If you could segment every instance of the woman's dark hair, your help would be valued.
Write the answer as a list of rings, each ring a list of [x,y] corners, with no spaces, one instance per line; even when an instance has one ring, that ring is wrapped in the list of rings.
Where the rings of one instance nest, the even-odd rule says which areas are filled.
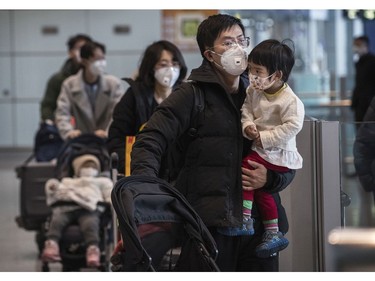
[[[269,39],[261,42],[256,46],[254,48],[249,54],[248,61],[256,64],[261,65],[267,68],[269,74],[273,74],[276,70],[282,71],[282,80],[286,83],[288,79],[295,62],[294,53],[294,44],[292,40],[288,39],[284,40],[281,42],[277,40],[273,39]],[[290,47],[286,44],[288,43],[292,46]]]
[[[202,57],[205,58],[204,53],[207,48],[213,47],[214,42],[219,36],[222,32],[227,30],[238,24],[245,36],[245,30],[241,20],[237,18],[230,15],[222,14],[218,14],[210,16],[201,23],[198,28],[196,38]]]
[[[180,66],[180,74],[175,84],[179,84],[185,79],[187,72],[187,67],[184,59],[182,54],[175,44],[165,40],[161,40],[153,43],[147,47],[144,53],[139,69],[138,75],[135,81],[142,81],[147,87],[154,88],[155,84],[154,72],[154,68],[160,59],[163,51],[168,51],[172,54],[173,58],[173,62],[178,62]]]

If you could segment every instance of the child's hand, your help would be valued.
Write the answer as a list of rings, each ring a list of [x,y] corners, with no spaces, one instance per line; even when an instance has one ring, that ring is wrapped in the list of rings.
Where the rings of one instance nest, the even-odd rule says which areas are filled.
[[[56,179],[52,178],[54,179],[49,179],[46,183],[46,190],[50,191],[51,192],[56,191],[59,187],[60,182]]]
[[[245,130],[246,135],[251,139],[253,139],[253,140],[259,137],[259,133],[258,130],[257,130],[255,125],[250,125],[246,127]]]
[[[259,136],[253,141],[255,141],[255,145],[258,147],[263,148],[260,136]]]
[[[107,132],[101,129],[97,130],[94,132],[95,135],[101,138],[107,138],[108,136]]]
[[[81,135],[83,133],[79,130],[71,130],[67,135],[67,137],[68,139],[72,139],[77,137]]]

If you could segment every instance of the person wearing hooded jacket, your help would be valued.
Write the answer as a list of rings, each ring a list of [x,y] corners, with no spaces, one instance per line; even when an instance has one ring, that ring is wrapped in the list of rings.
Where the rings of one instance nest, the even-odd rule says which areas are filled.
[[[191,140],[185,150],[184,164],[174,185],[186,198],[208,227],[217,244],[219,253],[216,262],[221,271],[278,271],[278,254],[267,258],[258,258],[255,253],[255,246],[260,242],[263,232],[263,227],[257,213],[255,204],[253,212],[255,234],[251,236],[226,236],[217,231],[217,227],[239,227],[242,223],[242,187],[255,189],[262,188],[263,191],[273,194],[278,207],[280,232],[288,232],[288,222],[278,192],[287,187],[294,177],[295,171],[280,173],[268,170],[263,165],[250,161],[249,163],[255,170],[241,169],[242,160],[251,147],[251,141],[243,138],[240,109],[244,101],[249,83],[246,73],[249,38],[245,37],[244,27],[240,20],[230,15],[219,14],[208,17],[198,27],[197,40],[203,59],[201,66],[192,70],[189,80],[195,80],[204,93],[204,101],[203,122],[197,130],[197,137]],[[142,131],[139,132],[132,149],[131,160],[131,175],[142,175],[158,177],[163,155],[167,149],[189,129],[193,118],[194,96],[192,86],[188,83],[182,83],[163,103],[158,106]]]

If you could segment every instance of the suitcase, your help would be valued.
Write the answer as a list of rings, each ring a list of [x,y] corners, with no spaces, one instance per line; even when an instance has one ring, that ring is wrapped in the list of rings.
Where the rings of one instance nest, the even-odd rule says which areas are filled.
[[[17,176],[20,180],[20,196],[19,198],[20,214],[16,219],[18,226],[27,230],[33,231],[34,230],[39,231],[48,217],[51,213],[50,207],[46,206],[46,199],[44,186],[47,180],[54,177],[56,164],[49,162],[36,162],[33,154],[21,165],[15,168]]]

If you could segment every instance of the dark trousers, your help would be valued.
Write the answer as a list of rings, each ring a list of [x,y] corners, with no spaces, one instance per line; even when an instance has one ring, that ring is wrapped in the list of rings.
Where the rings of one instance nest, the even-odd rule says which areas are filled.
[[[259,258],[255,256],[255,247],[261,243],[261,235],[245,236],[226,236],[221,234],[216,231],[216,228],[210,228],[211,233],[216,242],[219,253],[216,263],[221,271],[226,272],[275,272],[279,271],[279,261],[278,256],[267,258]]]
[[[82,208],[67,212],[59,207],[54,207],[51,220],[47,235],[47,239],[53,239],[59,242],[64,229],[69,225],[73,223],[78,223],[81,231],[83,235],[86,245],[99,245],[99,239],[100,217],[99,212],[95,211],[90,211]]]

